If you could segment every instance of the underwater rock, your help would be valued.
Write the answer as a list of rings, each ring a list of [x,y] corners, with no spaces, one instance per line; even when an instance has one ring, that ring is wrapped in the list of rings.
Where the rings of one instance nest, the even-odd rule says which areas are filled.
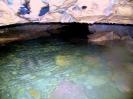
[[[132,74],[133,72],[133,65],[131,63],[127,65],[127,70],[131,72]]]
[[[62,81],[56,88],[52,93],[48,99],[88,99],[88,98],[85,92],[84,93],[84,88],[83,88],[80,86],[70,81]]]
[[[55,59],[56,65],[62,66],[70,64],[67,62],[66,56],[57,56]]]
[[[61,69],[68,67],[72,64],[73,60],[71,59],[74,58],[70,55],[59,55],[55,57],[55,62],[57,66],[58,64],[59,68],[63,68]]]
[[[90,85],[94,87],[95,86],[100,86],[106,84],[108,81],[109,83],[109,81],[108,77],[104,76],[95,75],[97,76],[93,75],[89,75],[87,78],[87,83]]]
[[[40,99],[40,92],[37,90],[31,88],[30,90],[29,88],[29,95],[34,98],[39,99]]]
[[[126,70],[122,70],[124,71],[114,71],[116,72],[113,71],[112,79],[115,85],[121,92],[128,93],[133,93],[133,85],[132,87],[133,80],[131,74],[132,76],[132,73],[128,73],[128,75]]]
[[[127,44],[125,44],[127,48],[129,52],[133,53],[133,39],[129,39],[128,41],[127,39],[125,43]]]

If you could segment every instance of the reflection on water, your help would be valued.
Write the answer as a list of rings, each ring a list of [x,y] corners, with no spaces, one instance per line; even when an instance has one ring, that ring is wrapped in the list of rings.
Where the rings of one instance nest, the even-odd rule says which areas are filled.
[[[132,94],[133,90],[133,63],[132,59],[133,57],[131,53],[125,47],[118,44],[116,45],[114,44],[108,47],[98,46],[90,44],[78,44],[67,42],[57,39],[50,39],[44,40],[38,39],[40,40],[33,40],[8,46],[0,49],[0,99],[129,99],[133,98]]]

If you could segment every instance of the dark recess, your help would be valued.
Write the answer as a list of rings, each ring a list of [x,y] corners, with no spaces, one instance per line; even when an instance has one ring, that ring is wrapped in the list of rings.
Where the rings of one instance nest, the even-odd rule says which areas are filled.
[[[61,28],[61,34],[60,32],[59,36],[65,39],[74,38],[86,39],[88,34],[90,34],[89,30],[88,29],[88,24],[83,24],[75,23],[71,23],[69,24],[68,24],[65,26]]]
[[[8,30],[8,33],[7,33],[3,34],[5,33],[0,34],[0,36],[6,34],[8,36],[9,33],[10,36],[9,32],[10,34],[13,28],[13,32],[18,33],[23,35],[27,35],[27,34],[31,37],[30,39],[42,38],[44,39],[47,38],[59,38],[63,40],[77,40],[81,39],[83,40],[87,40],[87,36],[90,34],[92,34],[96,32],[113,31],[119,34],[120,35],[127,35],[127,34],[133,37],[133,25],[125,24],[93,24],[77,23],[34,23],[30,22],[32,23],[15,24],[8,25],[4,26],[0,26],[0,30]],[[40,31],[41,32],[39,32],[34,33],[36,31],[32,31],[32,28],[33,30],[38,30],[38,27],[43,27],[43,26],[45,27],[46,25],[55,26],[53,25],[58,25],[62,26],[61,28],[56,31],[57,32],[56,34],[54,28],[53,30],[46,29],[48,30],[41,28]],[[51,35],[48,37],[44,37],[46,36],[41,33],[45,33],[46,32]],[[23,28],[22,30],[23,26],[27,27],[24,30]],[[23,39],[25,40],[29,40],[29,39],[29,38],[27,39]],[[18,41],[20,40],[16,41],[16,42],[20,42]],[[34,29],[33,28],[35,28],[36,26],[36,29]],[[30,28],[31,30],[29,33]],[[21,32],[21,33],[18,32],[22,31]],[[38,33],[39,33],[39,37],[38,34]],[[21,39],[20,41],[22,41]]]

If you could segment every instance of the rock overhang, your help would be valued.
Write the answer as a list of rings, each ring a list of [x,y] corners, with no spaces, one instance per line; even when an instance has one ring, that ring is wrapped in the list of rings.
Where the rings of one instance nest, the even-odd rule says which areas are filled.
[[[55,22],[66,23],[70,23],[74,22],[81,23],[86,23],[90,24],[97,23],[104,23],[127,24],[133,24],[133,1],[131,0],[101,0],[103,1],[95,0],[50,0],[1,0],[0,3],[0,25],[7,25],[12,24],[33,22],[46,23],[51,23]]]

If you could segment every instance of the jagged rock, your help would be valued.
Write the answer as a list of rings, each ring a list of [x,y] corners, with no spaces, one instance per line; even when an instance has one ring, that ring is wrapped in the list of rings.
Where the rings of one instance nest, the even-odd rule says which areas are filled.
[[[62,22],[62,23],[66,22],[70,23],[70,22],[89,23],[114,23],[129,24],[133,24],[133,13],[132,8],[133,10],[133,4],[132,0],[106,0],[99,2],[99,0],[54,0],[1,0],[0,3],[0,25],[5,25],[19,23],[31,22],[41,22],[45,23],[52,22]]]
[[[129,36],[133,37],[133,29],[132,25],[125,25],[111,24],[92,24],[94,25],[89,25],[88,27],[89,31],[93,33],[98,32],[113,32],[121,36],[121,37],[125,36],[123,37],[128,36]]]
[[[129,25],[123,25],[109,24],[105,25],[107,24],[96,24],[92,25],[89,25],[88,28],[91,33],[93,33],[92,35],[88,35],[88,41],[99,44],[101,45],[111,41],[122,40],[129,41],[127,40],[132,40],[133,36],[133,27]]]

